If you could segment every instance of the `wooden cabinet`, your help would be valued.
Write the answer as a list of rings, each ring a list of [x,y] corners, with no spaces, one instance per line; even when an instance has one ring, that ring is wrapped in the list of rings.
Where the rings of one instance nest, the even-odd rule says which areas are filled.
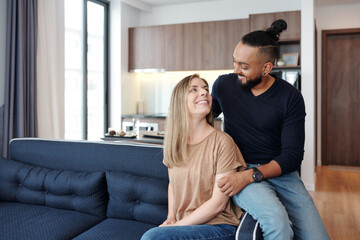
[[[183,34],[184,42],[184,69],[182,70],[201,70],[202,62],[202,28],[202,24],[200,23],[191,23],[187,24],[184,24],[184,36]]]
[[[270,27],[272,23],[276,20],[280,19],[284,19],[287,23],[287,29],[281,33],[280,37],[280,41],[287,41],[300,40],[301,36],[301,11],[290,11],[288,12],[280,12],[261,14],[253,14],[249,16],[250,24],[250,31],[260,30],[264,30]]]
[[[165,28],[165,41],[166,45],[165,47],[166,51],[165,58],[165,69],[168,71],[179,71],[184,70],[184,24],[176,24],[174,25],[166,25]]]
[[[148,69],[152,68],[159,69],[165,69],[165,26],[154,26],[150,27],[145,27],[129,28],[129,70],[138,69]]]
[[[232,69],[232,57],[235,46],[240,41],[242,36],[249,32],[249,19],[240,19],[238,20],[218,21],[198,23],[177,24],[161,26],[129,28],[129,70],[150,68],[163,69],[170,71],[213,70]]]
[[[288,26],[287,30],[280,35],[280,57],[284,53],[290,53],[294,51],[300,52],[300,11],[293,11],[289,12],[282,12],[250,15],[250,19],[244,19],[196,23],[178,24],[158,26],[129,28],[129,70],[153,68],[158,69],[164,69],[168,71],[216,70],[233,69],[232,59],[234,48],[244,35],[251,31],[265,29],[271,26],[272,22],[277,19],[283,19],[287,22]]]
[[[249,32],[249,23],[248,19],[241,19],[237,20],[220,21],[208,22],[204,22],[202,25],[202,70],[212,70],[233,69],[233,53],[237,43],[241,40],[242,36]]]
[[[296,53],[300,54],[301,25],[301,11],[290,11],[288,12],[280,12],[261,14],[256,14],[250,15],[249,19],[250,23],[250,31],[260,30],[264,30],[270,27],[272,23],[276,20],[280,19],[284,19],[287,23],[287,29],[281,33],[279,42],[280,46],[280,58],[282,58],[283,54]],[[275,69],[300,68],[299,64],[300,62],[300,56],[299,54],[298,66],[285,66],[279,67],[275,66]]]

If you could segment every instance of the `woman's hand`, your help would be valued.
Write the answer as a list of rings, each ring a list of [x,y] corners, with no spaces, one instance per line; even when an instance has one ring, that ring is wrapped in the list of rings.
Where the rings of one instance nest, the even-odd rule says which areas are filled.
[[[174,218],[168,218],[158,227],[170,226],[175,224],[176,223],[176,219]]]

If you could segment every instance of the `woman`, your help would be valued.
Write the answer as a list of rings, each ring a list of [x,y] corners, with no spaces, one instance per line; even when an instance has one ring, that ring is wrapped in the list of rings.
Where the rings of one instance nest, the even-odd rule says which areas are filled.
[[[241,212],[230,200],[228,196],[217,187],[216,181],[222,177],[241,169],[245,169],[246,165],[238,148],[230,136],[213,128],[213,118],[211,112],[212,97],[209,93],[208,83],[195,74],[185,78],[176,85],[172,94],[169,112],[166,122],[166,132],[164,146],[164,163],[168,168],[170,180],[168,190],[168,217],[160,227],[151,229],[143,235],[142,240],[157,239],[182,239],[186,238],[197,239],[234,239],[236,227],[239,223]]]

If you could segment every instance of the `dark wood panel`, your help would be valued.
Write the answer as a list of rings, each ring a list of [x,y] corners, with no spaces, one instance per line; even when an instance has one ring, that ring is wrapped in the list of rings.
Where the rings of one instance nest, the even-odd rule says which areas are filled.
[[[273,13],[266,13],[264,14],[252,14],[249,16],[250,24],[250,32],[258,30],[265,30],[270,27],[272,22],[274,22],[275,18],[275,14]]]
[[[322,118],[323,122],[322,131],[322,160],[325,165],[330,164],[341,165],[360,166],[360,110],[359,112],[360,101],[360,28],[355,30],[323,31],[323,61],[322,104]]]
[[[215,62],[216,55],[214,51],[217,43],[215,43],[215,38],[216,30],[215,28],[216,22],[205,22],[203,23],[202,24],[202,34],[201,53],[201,57],[202,61],[201,66],[201,70],[212,70],[217,69]]]
[[[165,68],[165,30],[164,26],[155,26],[151,27],[145,27],[129,28],[129,70],[136,69],[152,68],[163,69]]]
[[[184,70],[201,70],[202,60],[201,46],[202,42],[202,24],[200,23],[190,23],[188,24],[184,24]]]
[[[141,51],[144,47],[144,42],[141,40],[144,39],[144,33],[142,29],[140,28],[130,28],[129,31],[129,70],[138,68],[143,65],[144,58],[141,57]]]
[[[165,28],[165,35],[166,41],[165,39],[166,49],[165,58],[166,68],[164,68],[168,71],[177,71],[184,70],[184,24],[178,24],[174,25],[166,25]]]
[[[287,23],[287,30],[281,33],[280,39],[283,40],[294,40],[292,39],[300,40],[301,36],[301,12],[299,11],[292,11],[288,12],[279,12],[275,13],[275,19],[284,19]]]
[[[260,14],[253,14],[249,16],[250,22],[250,31],[261,30],[265,30],[270,27],[273,22],[278,19],[284,19],[287,23],[287,30],[281,33],[280,38],[281,41],[300,40],[301,36],[301,11],[289,11],[285,12],[280,12]]]
[[[222,44],[216,44],[215,49],[216,56],[215,63],[218,69],[233,69],[233,53],[236,46],[241,39],[245,34],[249,33],[249,19],[237,19],[239,20],[220,21],[216,26],[216,33],[215,37],[217,42]],[[224,30],[220,29],[224,28]]]
[[[237,20],[218,21],[210,22],[206,22],[202,24],[202,70],[212,70],[233,69],[233,52],[237,43],[241,40],[242,36],[249,32],[249,23],[248,19],[241,19]]]

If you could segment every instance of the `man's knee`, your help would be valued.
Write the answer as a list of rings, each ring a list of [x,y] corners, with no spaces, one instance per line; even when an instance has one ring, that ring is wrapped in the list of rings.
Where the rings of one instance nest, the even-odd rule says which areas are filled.
[[[271,214],[267,214],[264,216],[260,216],[258,217],[258,221],[263,232],[265,240],[266,239],[292,239],[293,237],[293,231],[291,225],[291,223],[287,215],[282,213],[277,212],[270,215]],[[272,236],[270,238],[266,237],[268,236]]]
[[[154,228],[153,228],[144,233],[144,234],[141,239],[142,240],[155,240],[160,239],[160,238],[162,234],[160,234],[159,229],[160,228],[156,227]]]

